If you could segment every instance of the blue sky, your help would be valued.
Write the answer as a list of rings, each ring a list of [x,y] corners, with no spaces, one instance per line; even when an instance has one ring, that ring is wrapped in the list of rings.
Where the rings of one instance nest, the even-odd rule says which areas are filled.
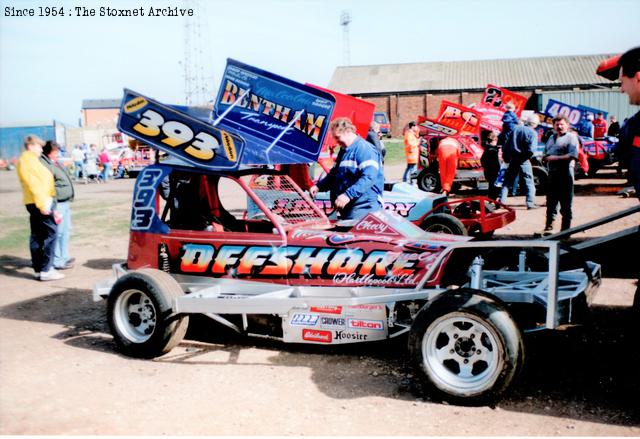
[[[341,10],[349,10],[352,17],[350,28],[351,65],[608,53],[619,52],[640,44],[639,26],[640,0],[539,0],[535,1],[479,0],[418,1],[402,0],[385,1],[291,0],[214,0],[202,3],[195,11],[208,32],[203,32],[203,66],[209,74],[212,98],[223,70],[226,58],[230,57],[296,80],[327,86],[334,69],[343,63],[343,36],[339,21]],[[184,0],[34,1],[0,0],[0,123],[5,124],[55,119],[77,125],[82,99],[121,98],[124,86],[167,103],[185,103],[182,62],[184,57],[184,19],[176,17],[78,17],[69,13],[75,6],[124,8],[129,9],[142,7],[146,16],[149,7],[184,7]],[[5,17],[5,7],[36,8],[49,5],[63,6],[65,17]]]

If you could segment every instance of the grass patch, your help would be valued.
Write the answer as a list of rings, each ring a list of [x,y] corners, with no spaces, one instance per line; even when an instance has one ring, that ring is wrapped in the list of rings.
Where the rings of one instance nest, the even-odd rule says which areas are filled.
[[[387,152],[385,158],[385,165],[393,165],[406,163],[406,160],[404,152],[404,144],[403,139],[399,138],[393,138],[391,139],[384,139],[383,141]]]
[[[0,251],[9,253],[16,250],[16,249],[23,248],[28,251],[29,247],[29,243],[30,227],[27,220],[26,227],[14,230],[0,237]]]

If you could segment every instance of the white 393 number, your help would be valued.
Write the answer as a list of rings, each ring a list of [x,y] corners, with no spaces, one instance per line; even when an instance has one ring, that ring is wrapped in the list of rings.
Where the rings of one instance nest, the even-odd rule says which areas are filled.
[[[166,137],[160,141],[173,148],[183,145],[186,145],[184,152],[190,156],[200,160],[210,160],[214,158],[219,146],[218,140],[212,135],[202,132],[195,135],[192,129],[183,123],[176,121],[166,121],[162,115],[150,109],[142,112],[140,121],[132,127],[136,131],[147,137],[155,137],[162,134]]]

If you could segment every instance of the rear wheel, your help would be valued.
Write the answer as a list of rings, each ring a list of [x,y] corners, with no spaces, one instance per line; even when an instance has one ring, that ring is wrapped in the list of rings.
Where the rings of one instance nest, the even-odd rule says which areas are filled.
[[[420,228],[427,232],[436,233],[440,233],[458,235],[467,235],[467,231],[463,223],[452,215],[440,213],[442,214],[434,214],[430,215],[421,223]]]
[[[424,191],[429,192],[439,192],[441,188],[440,182],[439,175],[428,169],[424,169],[417,175],[417,183],[419,188]]]
[[[431,392],[446,400],[457,403],[474,405],[490,403],[504,393],[516,377],[524,362],[524,348],[520,330],[502,304],[480,291],[469,289],[459,289],[444,293],[421,310],[413,323],[409,338],[409,351],[414,365],[422,376]]]
[[[172,309],[173,299],[184,294],[179,284],[167,273],[152,269],[145,269],[129,273],[119,279],[114,285],[109,295],[108,302],[108,322],[115,341],[121,351],[125,354],[133,357],[152,358],[160,356],[168,352],[182,340],[186,332],[188,324],[188,316],[176,315]]]

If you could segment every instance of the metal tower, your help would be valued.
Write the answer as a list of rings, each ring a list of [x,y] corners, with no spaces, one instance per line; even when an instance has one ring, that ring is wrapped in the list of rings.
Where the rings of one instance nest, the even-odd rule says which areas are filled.
[[[343,28],[343,61],[344,65],[350,65],[350,52],[349,29],[349,25],[351,21],[351,13],[347,10],[341,11],[340,24]]]
[[[214,99],[212,55],[209,43],[209,36],[205,5],[200,0],[183,0],[185,8],[190,8],[194,9],[194,16],[185,16],[184,33],[184,57],[183,64],[185,87],[185,100],[187,106],[203,106],[208,104]]]

